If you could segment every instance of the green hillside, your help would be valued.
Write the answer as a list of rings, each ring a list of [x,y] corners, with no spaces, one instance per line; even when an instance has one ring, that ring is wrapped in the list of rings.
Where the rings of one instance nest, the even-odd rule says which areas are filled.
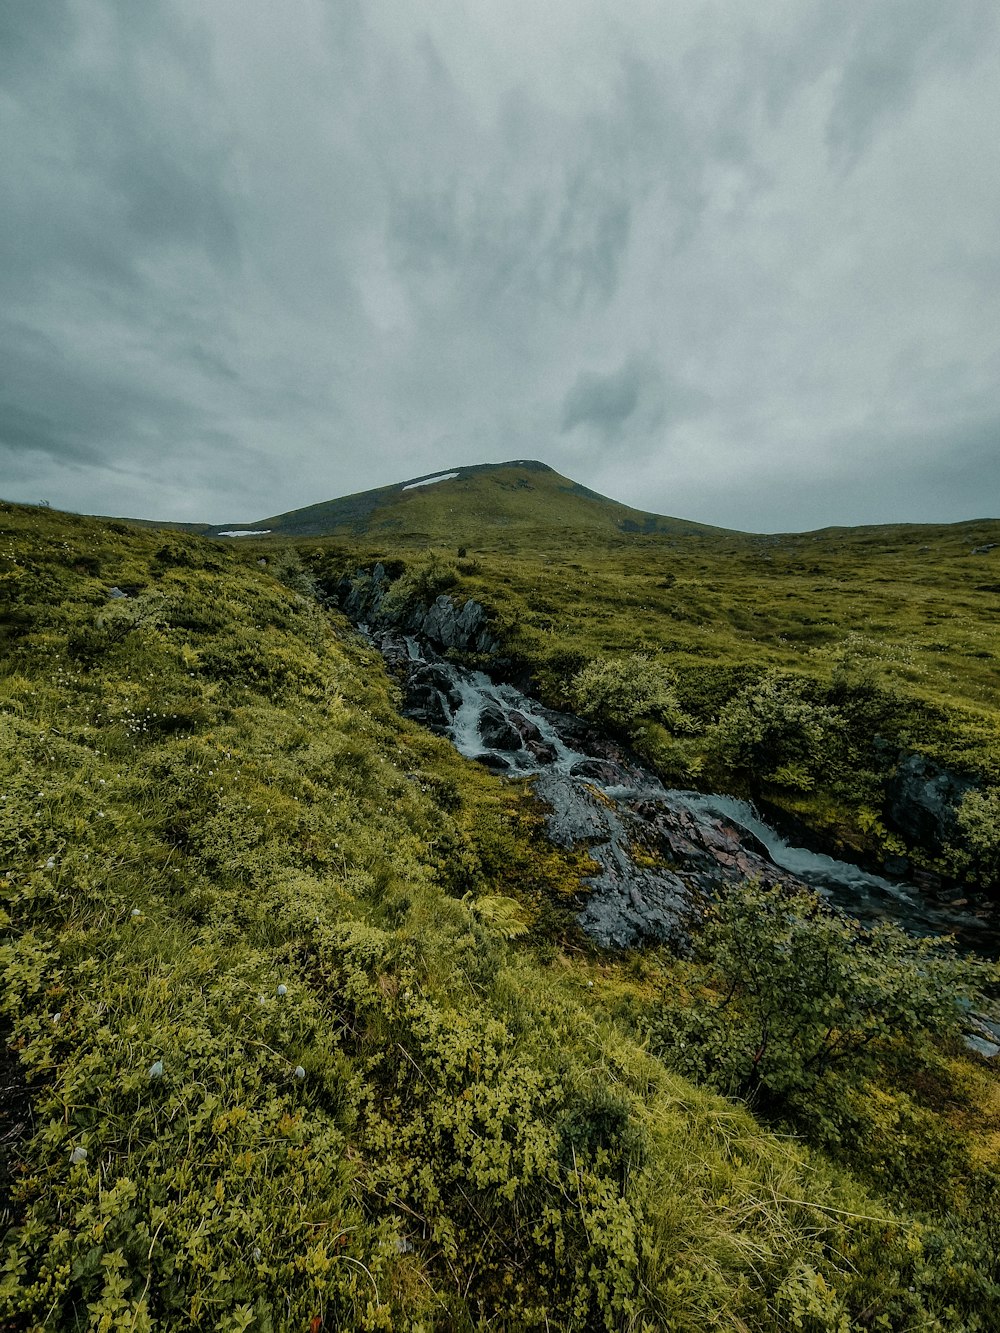
[[[465,466],[435,475],[445,479],[428,482],[421,478],[364,492],[247,523],[227,523],[208,530],[212,535],[229,530],[268,530],[277,536],[361,535],[378,536],[387,534],[400,543],[441,542],[478,544],[483,541],[522,546],[541,536],[580,540],[631,533],[705,533],[717,530],[693,523],[636,511],[565,478],[541,462],[524,461],[489,465]]]
[[[572,484],[532,469],[537,489],[495,487],[490,535],[468,536],[466,557],[394,546],[381,528],[360,541],[226,542],[0,504],[0,1020],[3,1034],[0,1327],[13,1330],[713,1330],[988,1330],[1000,1326],[1000,1260],[994,1207],[1000,1176],[1000,1088],[995,1067],[965,1050],[957,1033],[988,972],[885,930],[869,934],[818,917],[814,902],[753,889],[708,909],[688,957],[655,950],[618,957],[596,952],[573,925],[588,861],[548,845],[530,788],[501,781],[399,715],[397,690],[378,657],[321,595],[364,557],[395,557],[401,596],[481,595],[489,604],[512,671],[534,670],[549,694],[580,692],[580,666],[631,657],[705,664],[701,678],[679,671],[672,687],[702,729],[675,735],[624,687],[604,718],[669,762],[693,764],[740,666],[829,665],[796,617],[828,582],[828,615],[875,590],[850,621],[906,638],[921,614],[952,664],[973,623],[990,653],[997,620],[983,563],[964,576],[973,530],[927,534],[934,559],[914,567],[909,534],[827,536],[805,557],[798,538],[759,548],[733,535],[623,534],[601,500],[569,493],[573,518],[544,551],[504,552],[497,513],[529,528],[544,517],[543,489]],[[977,690],[978,657],[956,685],[886,655],[858,696],[882,707],[895,672],[913,699]],[[398,505],[431,531],[446,492],[433,487]]]

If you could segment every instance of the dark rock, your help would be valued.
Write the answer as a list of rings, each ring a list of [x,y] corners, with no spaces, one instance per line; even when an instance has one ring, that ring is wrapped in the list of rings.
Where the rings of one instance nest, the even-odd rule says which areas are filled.
[[[446,649],[457,648],[457,631],[455,606],[451,598],[445,595],[440,595],[425,614],[419,627],[420,633],[434,646]]]
[[[535,794],[549,807],[546,823],[548,837],[560,846],[584,848],[595,864],[595,873],[586,880],[592,891],[580,916],[581,926],[601,947],[623,949],[645,941],[682,943],[687,936],[686,921],[691,909],[692,887],[669,869],[636,864],[630,850],[634,832],[630,815],[587,784],[548,769],[535,780]]]
[[[347,576],[341,579],[335,590],[335,600],[346,616],[355,623],[369,622],[375,619],[391,583],[384,568],[380,562],[370,571],[358,570],[353,577]]]
[[[455,626],[456,642],[451,646],[460,651],[473,652],[481,654],[491,654],[497,651],[499,644],[490,632],[487,613],[482,605],[473,599],[468,599],[456,616]]]
[[[596,782],[603,785],[616,786],[627,785],[625,781],[626,774],[619,766],[610,760],[596,759],[589,759],[575,763],[572,767],[571,774],[575,777]]]
[[[446,670],[435,664],[429,663],[418,665],[410,669],[404,681],[404,712],[409,716],[428,725],[443,727],[449,726],[461,701]]]
[[[541,742],[543,739],[542,734],[538,726],[516,710],[512,710],[509,714],[509,721],[517,731],[523,741]]]
[[[893,827],[921,847],[935,853],[941,852],[955,831],[957,808],[965,794],[976,785],[972,780],[941,767],[919,754],[911,754],[902,759],[888,787],[885,815]]]
[[[548,834],[551,840],[563,848],[611,838],[610,806],[586,786],[555,772],[548,771],[537,777],[534,786],[535,793],[552,809],[546,820]]]
[[[887,856],[882,863],[882,868],[886,874],[896,877],[902,877],[906,875],[910,872],[910,863],[907,857],[901,856]]]
[[[500,645],[490,631],[488,615],[484,607],[473,599],[468,599],[459,607],[453,598],[445,594],[439,595],[430,606],[417,602],[387,610],[385,603],[392,583],[383,565],[379,562],[371,570],[359,569],[353,575],[342,578],[334,590],[334,600],[346,616],[356,624],[368,625],[376,629],[400,631],[419,635],[436,650],[480,654],[494,654]]]
[[[543,741],[538,742],[528,740],[525,744],[524,748],[537,763],[544,765],[553,763],[556,758],[556,752],[553,746]]]
[[[945,884],[942,877],[933,871],[922,869],[913,870],[911,877],[912,881],[918,888],[927,893],[939,893]]]
[[[486,753],[476,756],[476,761],[488,769],[498,773],[509,773],[511,770],[511,764],[509,760],[501,755]]]
[[[479,733],[485,746],[492,749],[515,751],[522,749],[522,738],[496,705],[487,705],[481,712],[479,722]]]
[[[499,645],[489,630],[487,613],[480,603],[470,598],[461,607],[447,594],[440,594],[429,607],[416,603],[387,615],[383,602],[389,585],[387,580],[383,588],[380,582],[376,587],[373,604],[368,607],[367,619],[373,619],[384,628],[395,629],[418,635],[436,651],[481,654],[493,654]],[[356,619],[359,602],[373,603],[373,594],[362,591],[340,602],[346,614]]]

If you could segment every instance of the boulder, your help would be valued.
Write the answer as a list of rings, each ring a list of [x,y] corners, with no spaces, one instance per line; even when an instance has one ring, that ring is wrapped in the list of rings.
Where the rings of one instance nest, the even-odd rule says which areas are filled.
[[[370,572],[359,568],[353,576],[344,576],[337,585],[336,600],[344,614],[354,623],[366,622],[376,618],[390,585],[388,577],[382,564],[378,563]]]
[[[446,670],[434,664],[423,664],[408,673],[404,685],[404,713],[416,720],[437,728],[446,727],[450,724],[461,701]]]
[[[508,760],[500,755],[486,753],[476,756],[476,761],[493,772],[505,774],[510,772],[511,766]]]
[[[512,709],[509,715],[509,721],[517,731],[524,742],[533,742],[538,743],[543,741],[543,736],[538,726],[520,712]]]
[[[973,780],[937,765],[922,755],[912,754],[902,758],[888,787],[885,813],[889,824],[919,846],[934,853],[941,852],[955,831],[957,809],[966,793],[976,785]]]
[[[522,747],[521,737],[505,716],[498,706],[490,704],[482,709],[479,720],[479,733],[486,748],[510,751],[519,751]]]
[[[542,765],[548,765],[554,763],[557,756],[555,748],[545,741],[525,741],[524,748],[536,762]]]
[[[487,614],[484,607],[473,599],[469,599],[459,608],[450,596],[443,594],[437,597],[431,607],[421,614],[416,628],[425,639],[438,649],[467,653],[488,654],[495,652],[498,646],[497,642],[489,632]]]
[[[458,647],[458,639],[455,605],[451,598],[442,594],[436,598],[434,602],[424,615],[419,626],[419,632],[435,647],[445,649],[454,649]]]

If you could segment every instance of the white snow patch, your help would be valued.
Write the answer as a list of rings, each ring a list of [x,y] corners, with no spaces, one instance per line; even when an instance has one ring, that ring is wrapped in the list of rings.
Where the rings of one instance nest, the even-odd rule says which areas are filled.
[[[405,491],[421,487],[456,478],[460,475],[456,472],[448,472],[450,473],[441,474],[405,485],[401,489]]]
[[[223,531],[217,534],[218,536],[234,538],[239,537],[245,537],[259,535],[266,535],[272,531],[268,530],[231,530]]]

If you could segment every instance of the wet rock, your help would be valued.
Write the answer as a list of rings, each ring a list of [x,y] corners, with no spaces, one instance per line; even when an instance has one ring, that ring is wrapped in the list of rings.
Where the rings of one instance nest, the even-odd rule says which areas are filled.
[[[461,701],[447,672],[435,664],[422,664],[411,669],[404,680],[404,711],[406,715],[427,725],[444,728],[449,725]]]
[[[516,730],[521,739],[525,742],[531,741],[537,743],[543,740],[542,733],[538,726],[527,718],[520,712],[516,710],[511,710],[508,715],[509,722]]]
[[[534,792],[551,808],[547,820],[548,837],[559,846],[568,848],[611,837],[608,802],[601,802],[593,790],[567,776],[550,770],[542,773],[535,779]]]
[[[621,768],[610,760],[594,759],[587,759],[574,764],[570,773],[575,777],[599,783],[603,785],[616,786],[626,785],[625,779],[626,775]]]
[[[557,756],[555,748],[547,742],[530,740],[525,742],[525,749],[536,763],[543,766],[555,762]]]
[[[479,720],[479,730],[484,746],[493,749],[516,751],[522,749],[522,737],[497,705],[487,705],[481,712]]]
[[[987,1014],[974,1012],[967,1015],[966,1024],[965,1043],[968,1048],[973,1050],[988,1060],[996,1060],[1000,1055],[1000,1014]]]
[[[486,768],[498,773],[510,773],[512,768],[510,760],[499,754],[489,753],[485,752],[475,756],[476,761]]]
[[[681,942],[687,937],[686,922],[691,910],[692,888],[668,868],[639,866],[630,852],[635,830],[630,812],[618,809],[612,801],[572,775],[549,770],[536,777],[534,791],[547,807],[546,826],[549,838],[559,846],[585,848],[598,869],[586,882],[592,891],[580,916],[581,927],[603,948],[627,948],[642,942]]]
[[[912,754],[902,759],[888,788],[886,810],[888,820],[894,828],[922,847],[936,853],[941,852],[955,831],[957,808],[965,794],[975,786],[973,780],[936,765],[922,755]]]

